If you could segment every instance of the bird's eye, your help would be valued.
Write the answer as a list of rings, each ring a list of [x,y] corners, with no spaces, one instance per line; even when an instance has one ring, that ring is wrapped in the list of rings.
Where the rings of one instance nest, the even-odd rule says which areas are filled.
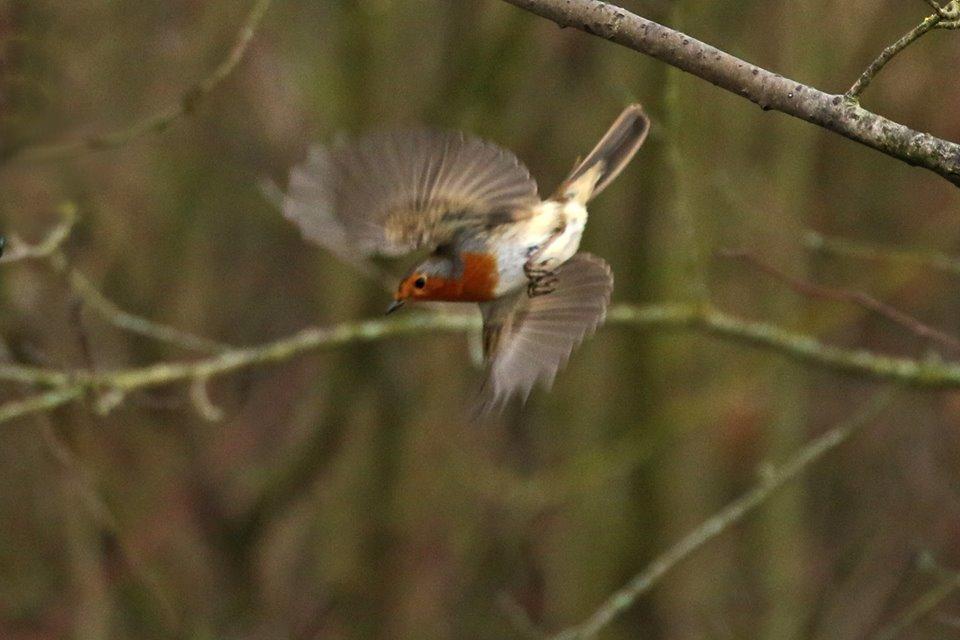
[[[416,278],[413,284],[416,289],[423,289],[426,285],[426,276],[420,276]]]

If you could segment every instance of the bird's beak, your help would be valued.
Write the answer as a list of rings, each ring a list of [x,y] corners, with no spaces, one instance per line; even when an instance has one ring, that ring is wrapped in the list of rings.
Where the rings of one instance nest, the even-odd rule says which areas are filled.
[[[397,299],[392,302],[387,309],[385,313],[390,314],[402,307],[405,303],[405,301],[401,299]]]

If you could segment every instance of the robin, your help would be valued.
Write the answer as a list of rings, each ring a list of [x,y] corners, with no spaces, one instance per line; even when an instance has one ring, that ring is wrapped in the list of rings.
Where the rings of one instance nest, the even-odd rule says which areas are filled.
[[[578,250],[587,219],[586,204],[617,177],[642,144],[650,124],[640,105],[628,105],[590,153],[578,163],[550,198],[541,201],[535,181],[514,154],[489,142],[459,133],[423,130],[376,133],[352,142],[311,149],[307,160],[293,169],[282,205],[283,214],[299,226],[305,237],[352,261],[374,255],[397,256],[428,247],[430,255],[401,279],[388,313],[414,300],[478,303],[483,318],[483,345],[487,374],[481,398],[481,412],[500,407],[516,394],[524,400],[538,381],[549,387],[574,348],[603,322],[614,284],[611,269],[603,259]]]

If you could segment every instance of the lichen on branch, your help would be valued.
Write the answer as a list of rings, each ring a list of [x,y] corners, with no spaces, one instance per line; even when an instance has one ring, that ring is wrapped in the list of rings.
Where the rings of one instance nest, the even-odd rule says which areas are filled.
[[[913,166],[924,167],[960,187],[960,145],[913,129],[867,110],[843,95],[831,94],[759,67],[681,32],[642,17],[613,4],[596,0],[504,0],[513,5],[553,21],[562,27],[572,27],[640,52],[708,81],[717,86],[755,103],[765,110],[779,111],[806,121],[865,145]]]

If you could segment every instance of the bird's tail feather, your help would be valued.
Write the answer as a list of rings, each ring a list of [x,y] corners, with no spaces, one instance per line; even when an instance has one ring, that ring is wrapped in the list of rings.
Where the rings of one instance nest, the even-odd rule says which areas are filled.
[[[643,143],[649,131],[650,121],[639,104],[632,104],[624,110],[590,153],[576,165],[568,177],[559,187],[555,197],[579,202],[584,205],[615,179],[632,158]]]

